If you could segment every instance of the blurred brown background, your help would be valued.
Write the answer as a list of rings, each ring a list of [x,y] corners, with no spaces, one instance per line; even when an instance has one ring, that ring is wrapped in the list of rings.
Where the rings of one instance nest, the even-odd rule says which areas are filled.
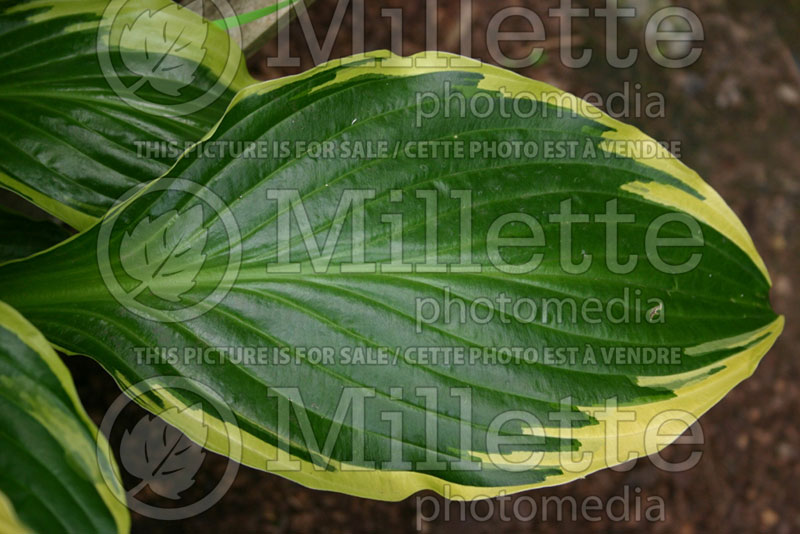
[[[559,3],[474,0],[472,56],[493,63],[486,46],[486,26],[491,15],[503,7],[518,5],[532,8],[543,19],[548,39],[543,43],[505,43],[501,50],[514,59],[528,55],[533,45],[548,48],[540,63],[518,71],[582,96],[595,91],[605,98],[629,85],[630,94],[638,93],[646,105],[650,91],[664,94],[664,117],[628,116],[620,120],[634,124],[658,140],[680,141],[680,159],[696,170],[724,197],[751,233],[773,279],[772,305],[787,318],[786,330],[751,378],[738,387],[700,421],[706,439],[703,446],[673,445],[662,454],[674,462],[699,449],[704,454],[698,465],[685,473],[668,473],[657,469],[649,459],[641,459],[627,472],[602,471],[569,485],[526,493],[540,505],[544,496],[574,497],[578,505],[593,494],[605,503],[628,486],[630,511],[637,500],[647,509],[649,496],[664,499],[664,522],[613,521],[604,511],[596,523],[567,516],[557,522],[553,509],[545,521],[541,509],[531,521],[509,521],[515,497],[494,505],[494,515],[486,521],[460,519],[460,505],[450,504],[450,519],[423,523],[423,532],[493,533],[547,532],[782,533],[800,532],[800,365],[797,355],[800,333],[798,261],[800,257],[800,48],[800,2],[789,0],[765,3],[730,0],[675,2],[696,12],[704,26],[701,58],[691,68],[670,70],[657,65],[647,55],[643,41],[645,17],[620,24],[620,50],[637,47],[640,59],[629,69],[614,69],[605,62],[605,31],[603,18],[577,19],[573,22],[573,45],[593,50],[594,60],[584,69],[568,69],[558,59],[559,20],[548,16],[547,9]],[[413,532],[418,520],[415,496],[399,503],[386,503],[309,490],[276,476],[242,467],[232,488],[218,504],[200,516],[166,524],[134,515],[134,532],[350,533]],[[381,7],[403,7],[403,54],[425,50],[425,1],[366,2],[366,50],[390,48],[390,20],[380,16]],[[86,358],[69,358],[82,397],[91,414],[98,422],[118,391],[109,377]],[[301,57],[300,68],[270,68],[266,59],[278,55],[274,39],[249,60],[251,72],[258,78],[269,79],[306,70],[314,65],[298,21],[290,25],[292,54]],[[438,49],[459,52],[458,0],[438,0]],[[318,0],[309,11],[319,41],[324,39],[338,0]],[[226,460],[209,453],[197,477],[197,492],[215,486]],[[333,49],[332,58],[350,55],[352,22],[349,8]],[[643,15],[671,3],[658,1],[633,2]],[[502,26],[502,30],[527,30],[512,19]],[[581,2],[580,6],[600,7],[603,3]],[[489,507],[477,506],[477,513],[483,517]],[[433,506],[428,502],[422,510],[430,514]]]

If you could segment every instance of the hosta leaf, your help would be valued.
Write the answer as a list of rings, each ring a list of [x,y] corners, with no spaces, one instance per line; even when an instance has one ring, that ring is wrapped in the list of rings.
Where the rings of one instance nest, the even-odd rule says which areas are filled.
[[[217,6],[210,2],[206,3],[202,0],[182,1],[185,7],[214,22],[218,26],[222,28],[231,28],[232,37],[241,37],[241,47],[246,56],[250,56],[259,49],[282,28],[284,24],[288,25],[297,12],[297,8],[308,8],[315,0],[301,0],[289,0],[229,0],[227,3],[236,14],[232,16],[227,16],[220,19]]]
[[[18,518],[11,502],[1,491],[0,493],[0,532],[11,534],[28,534],[32,532],[29,528],[22,524]]]
[[[98,432],[81,405],[67,369],[41,334],[16,311],[4,303],[0,303],[0,418],[2,425],[0,438],[0,531],[7,532],[51,532],[92,533],[128,532],[130,523],[124,493],[113,458],[96,452]],[[118,483],[110,488],[106,480]]]
[[[237,90],[251,83],[241,52],[225,32],[169,0],[86,0],[30,0],[0,2],[0,35],[5,45],[0,55],[0,117],[5,125],[0,133],[0,186],[13,190],[77,229],[86,228],[103,215],[116,199],[130,187],[162,175],[188,145],[200,139],[214,125]]]
[[[23,215],[0,206],[0,263],[10,260],[25,257],[41,251],[67,239],[71,234],[68,229],[49,221],[34,221]]]
[[[770,309],[768,273],[741,222],[709,186],[650,138],[547,85],[459,57],[430,54],[405,59],[376,53],[322,66],[303,75],[252,86],[240,93],[212,135],[145,190],[126,195],[101,224],[46,254],[0,268],[0,296],[21,309],[58,347],[95,357],[124,386],[149,377],[181,375],[205,383],[230,403],[243,433],[243,462],[311,486],[379,499],[400,499],[423,488],[466,499],[561,483],[626,460],[659,451],[752,371],[781,331],[783,320]],[[144,292],[125,266],[124,238],[141,224],[203,204],[203,223],[182,236],[181,243],[204,242],[194,286],[174,302],[157,297],[171,279],[161,276]],[[227,427],[207,412],[208,442],[176,411],[167,420],[213,450],[227,451]],[[141,401],[151,409],[193,406],[197,399],[178,390]],[[624,141],[648,148],[647,157],[623,156]],[[498,152],[497,144],[514,142],[542,150]],[[651,250],[653,236],[681,245]],[[596,308],[604,309],[573,319],[572,309]],[[615,213],[630,223],[609,225]]]

